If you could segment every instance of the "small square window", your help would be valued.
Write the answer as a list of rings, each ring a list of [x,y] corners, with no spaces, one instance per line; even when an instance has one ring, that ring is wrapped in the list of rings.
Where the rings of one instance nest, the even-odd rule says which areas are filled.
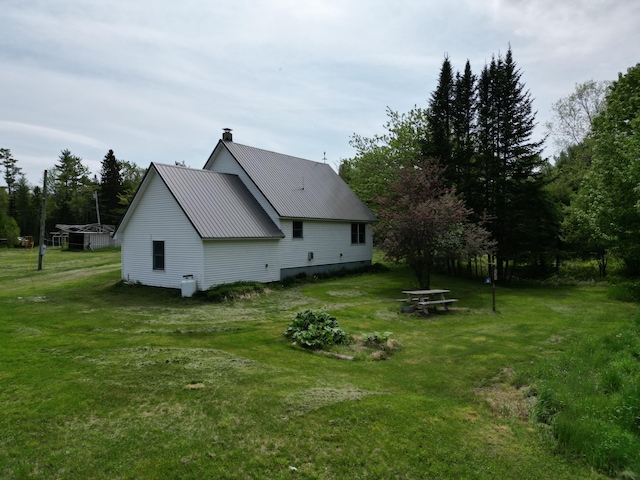
[[[366,224],[360,223],[351,223],[351,244],[366,244]]]
[[[164,241],[153,241],[153,270],[165,270],[165,248]]]
[[[303,238],[303,222],[301,221],[293,221],[293,225],[292,236],[294,238]]]

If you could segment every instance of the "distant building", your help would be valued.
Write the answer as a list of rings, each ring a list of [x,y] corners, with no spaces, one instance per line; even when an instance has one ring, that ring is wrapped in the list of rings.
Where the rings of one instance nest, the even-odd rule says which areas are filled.
[[[56,224],[57,232],[52,232],[52,237],[54,246],[62,246],[67,245],[70,250],[93,250],[118,245],[114,238],[115,226],[98,224],[74,225]]]

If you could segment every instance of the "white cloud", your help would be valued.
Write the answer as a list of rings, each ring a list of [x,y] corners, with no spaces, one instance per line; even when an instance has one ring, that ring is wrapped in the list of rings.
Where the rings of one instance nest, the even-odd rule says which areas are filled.
[[[404,112],[415,105],[425,106],[436,81],[445,53],[460,70],[468,58],[476,74],[498,51],[504,53],[511,41],[516,61],[523,71],[523,78],[535,99],[539,123],[543,123],[552,102],[570,93],[577,81],[611,79],[637,61],[636,45],[640,44],[640,4],[631,1],[579,0],[453,0],[446,2],[411,0],[327,0],[258,2],[254,0],[238,0],[234,2],[122,0],[87,2],[76,0],[6,0],[0,13],[0,59],[4,67],[0,82],[0,146],[11,149],[33,183],[54,160],[61,149],[68,148],[91,164],[94,172],[109,148],[119,157],[146,167],[150,161],[173,163],[176,159],[200,168],[220,137],[222,127],[233,127],[237,142],[319,160],[325,151],[331,163],[354,154],[347,142],[353,133],[368,135],[381,131],[387,107]]]
[[[75,133],[42,126],[8,121],[0,121],[0,131],[26,136],[48,140],[55,140],[63,142],[67,142],[72,144],[85,145],[97,148],[102,148],[104,144],[96,139]]]

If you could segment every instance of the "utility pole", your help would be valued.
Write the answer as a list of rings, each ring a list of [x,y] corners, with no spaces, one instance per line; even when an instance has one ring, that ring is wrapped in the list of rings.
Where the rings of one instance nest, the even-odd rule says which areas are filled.
[[[39,254],[38,265],[38,270],[42,270],[43,264],[43,257],[46,251],[45,236],[46,205],[47,189],[47,169],[44,172],[42,207],[40,226]]]
[[[96,206],[97,218],[98,225],[101,225],[100,213],[99,209],[98,196],[97,191],[94,191],[93,195],[94,197]]]

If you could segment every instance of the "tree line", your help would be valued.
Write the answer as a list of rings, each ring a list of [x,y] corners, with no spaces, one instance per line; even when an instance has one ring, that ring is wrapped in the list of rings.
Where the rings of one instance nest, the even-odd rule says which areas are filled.
[[[56,224],[80,225],[98,223],[98,208],[101,224],[113,225],[117,224],[135,193],[145,171],[134,163],[117,159],[112,149],[108,151],[101,163],[100,179],[96,174],[92,179],[90,169],[83,163],[82,158],[72,154],[70,150],[66,149],[61,152],[55,165],[48,171],[47,190],[46,233],[54,230]],[[0,159],[6,188],[0,188],[0,238],[6,239],[8,246],[15,244],[20,235],[28,235],[38,239],[39,235],[43,191],[40,185],[31,186],[24,175],[17,159],[13,157],[10,149],[2,148],[0,152]]]
[[[341,161],[339,174],[381,219],[376,229],[376,241],[389,258],[408,260],[421,284],[428,285],[428,271],[435,267],[457,274],[477,274],[477,255],[488,254],[500,280],[510,280],[514,274],[542,277],[558,272],[564,260],[576,258],[597,260],[601,276],[606,274],[606,262],[611,254],[623,259],[630,273],[640,272],[640,126],[638,118],[640,93],[639,66],[633,67],[613,83],[591,81],[576,86],[576,92],[554,104],[554,119],[546,127],[561,149],[553,163],[542,157],[544,140],[534,140],[535,114],[532,99],[509,47],[505,55],[494,55],[477,76],[467,60],[464,70],[455,72],[448,57],[443,62],[436,89],[431,93],[426,108],[416,107],[404,114],[388,110],[386,133],[368,138],[355,134],[350,142],[357,152],[353,158]],[[427,231],[438,232],[435,239],[428,239]],[[465,219],[449,227],[453,219]]]

